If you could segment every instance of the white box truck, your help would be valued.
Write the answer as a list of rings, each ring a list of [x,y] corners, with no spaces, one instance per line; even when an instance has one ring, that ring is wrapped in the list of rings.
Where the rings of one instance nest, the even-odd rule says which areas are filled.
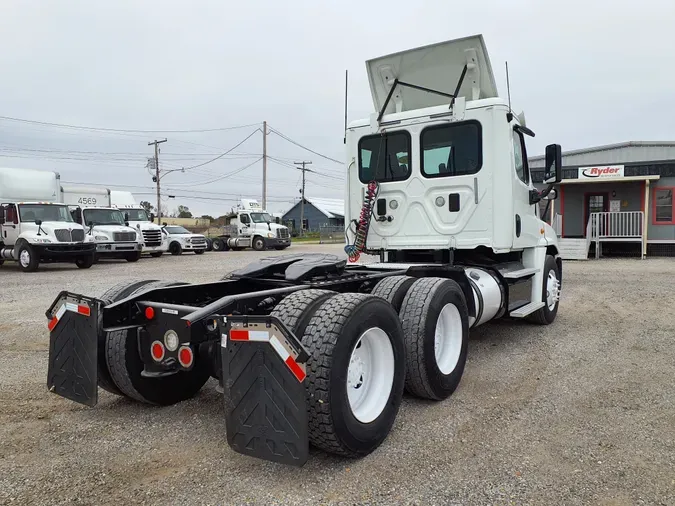
[[[126,219],[130,226],[139,231],[142,235],[144,245],[141,253],[148,253],[153,257],[160,257],[163,253],[168,251],[169,244],[167,239],[163,233],[160,226],[153,223],[154,217],[152,213],[149,215],[142,206],[137,204],[131,192],[125,191],[118,191],[110,191],[111,206],[123,212]]]
[[[85,237],[84,227],[74,221],[66,205],[59,203],[60,185],[60,176],[55,172],[13,168],[0,168],[0,266],[6,261],[17,261],[22,271],[29,272],[37,270],[40,263],[48,263],[63,262],[74,263],[80,268],[89,268],[94,262],[95,246],[93,238]]]
[[[212,239],[212,250],[217,251],[226,251],[230,249],[237,251],[249,247],[259,251],[269,248],[280,250],[288,248],[291,244],[290,233],[288,227],[276,223],[274,218],[254,199],[241,199],[240,208],[231,217],[230,225],[226,225],[222,234]]]
[[[69,206],[75,221],[85,226],[87,234],[93,237],[96,244],[96,258],[122,258],[134,263],[140,259],[143,246],[142,234],[130,226],[122,211],[111,207],[110,190],[106,188],[96,187],[87,187],[76,185],[62,185],[60,189],[61,201]]]

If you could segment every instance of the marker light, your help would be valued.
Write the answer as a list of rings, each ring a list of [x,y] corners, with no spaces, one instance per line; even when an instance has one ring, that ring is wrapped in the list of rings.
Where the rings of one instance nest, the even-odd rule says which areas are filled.
[[[442,207],[445,205],[445,201],[444,197],[440,196],[438,196],[435,201],[435,203],[438,207]]]
[[[153,319],[155,315],[155,312],[153,307],[149,307],[149,306],[145,308],[145,317],[149,320]]]
[[[151,351],[152,357],[155,361],[160,362],[162,361],[164,357],[165,351],[164,347],[162,343],[158,341],[154,341],[151,346]]]

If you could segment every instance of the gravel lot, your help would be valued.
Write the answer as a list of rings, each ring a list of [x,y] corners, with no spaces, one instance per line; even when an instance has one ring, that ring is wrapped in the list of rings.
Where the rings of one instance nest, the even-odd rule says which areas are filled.
[[[247,251],[143,260],[139,263],[111,262],[82,271],[66,266],[48,266],[33,274],[23,274],[12,264],[0,268],[0,503],[5,504],[436,504],[675,504],[675,267],[675,260],[601,260],[565,264],[563,294],[557,321],[549,327],[507,322],[484,325],[473,332],[467,367],[460,387],[450,399],[437,404],[406,397],[391,435],[375,453],[359,461],[343,460],[315,451],[303,469],[290,468],[234,454],[226,444],[221,402],[212,380],[193,400],[166,408],[147,407],[101,392],[99,405],[91,410],[46,392],[48,336],[44,311],[62,288],[97,295],[117,281],[148,278],[209,281],[264,254]],[[340,246],[293,246],[292,252],[320,251],[340,253]]]

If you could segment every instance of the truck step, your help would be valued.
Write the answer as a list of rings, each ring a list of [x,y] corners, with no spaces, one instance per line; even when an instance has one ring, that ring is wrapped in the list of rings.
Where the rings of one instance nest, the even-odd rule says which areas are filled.
[[[510,316],[516,318],[523,318],[527,316],[544,307],[545,303],[540,301],[541,302],[532,302],[522,307],[510,312]]]
[[[508,279],[519,279],[537,273],[539,269],[535,268],[524,268],[516,271],[504,272],[503,276]]]

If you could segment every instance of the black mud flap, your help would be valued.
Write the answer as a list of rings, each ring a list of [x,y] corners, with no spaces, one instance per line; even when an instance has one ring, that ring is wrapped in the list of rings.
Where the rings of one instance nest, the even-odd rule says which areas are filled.
[[[233,450],[243,454],[267,460],[298,466],[302,466],[308,458],[308,427],[305,384],[307,352],[294,334],[276,318],[268,316],[228,316],[221,319],[221,351],[227,437],[228,443]]]
[[[67,292],[62,292],[57,298],[47,312],[50,339],[47,384],[49,391],[79,403],[94,407],[97,402],[97,357],[99,300]]]

